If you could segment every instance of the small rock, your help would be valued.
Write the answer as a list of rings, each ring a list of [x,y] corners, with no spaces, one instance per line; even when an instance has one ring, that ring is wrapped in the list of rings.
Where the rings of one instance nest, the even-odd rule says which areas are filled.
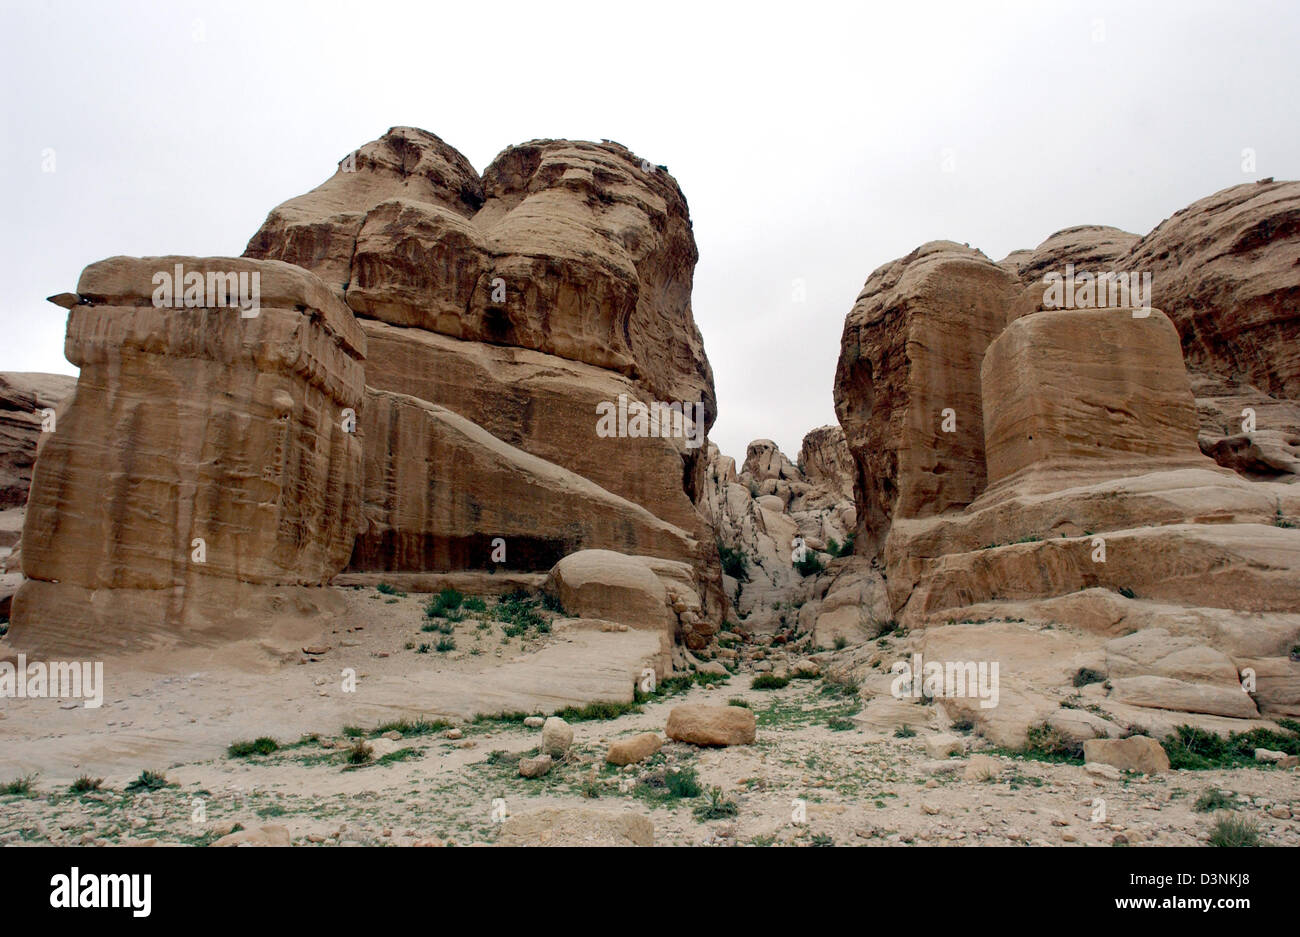
[[[1091,776],[1108,780],[1117,781],[1122,778],[1122,772],[1117,768],[1111,765],[1097,762],[1087,762],[1084,766],[1085,772]]]
[[[606,757],[607,763],[619,766],[625,766],[634,764],[644,760],[659,751],[663,743],[657,733],[647,732],[626,739],[622,739],[611,744]]]
[[[452,728],[447,730],[443,734],[443,738],[450,740],[458,740],[462,738],[464,734],[462,730],[458,728]]]
[[[518,765],[519,775],[526,778],[536,778],[546,775],[551,769],[553,762],[552,757],[546,753],[533,758],[525,758],[520,760]]]
[[[545,724],[545,719],[540,716],[530,716],[525,718],[524,723],[525,727],[532,728],[540,728]]]
[[[574,730],[562,719],[555,716],[546,719],[543,723],[541,748],[542,752],[555,758],[563,757],[571,746],[574,738]]]

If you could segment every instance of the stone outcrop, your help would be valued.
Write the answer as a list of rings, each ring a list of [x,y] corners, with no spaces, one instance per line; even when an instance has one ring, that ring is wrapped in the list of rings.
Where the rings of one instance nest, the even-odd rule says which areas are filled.
[[[262,637],[279,606],[293,606],[306,615],[331,604],[319,587],[345,566],[361,522],[361,444],[347,428],[349,413],[362,403],[365,339],[347,308],[312,274],[280,262],[222,258],[118,258],[88,266],[77,285],[80,302],[70,311],[65,353],[81,370],[76,391],[37,460],[23,534],[23,572],[28,578],[14,599],[12,639],[21,646],[105,648],[171,640],[206,642],[241,637]],[[154,305],[154,275],[177,267],[196,274],[254,273],[260,277],[260,308],[254,317],[210,302],[189,308]]]
[[[847,498],[852,498],[854,473],[853,458],[848,448],[842,428],[837,425],[819,427],[806,434],[803,439],[797,465],[809,482],[843,492]]]
[[[1152,273],[1153,305],[1166,310],[1180,333],[1187,364],[1254,385],[1270,395],[1300,398],[1300,223],[1300,182],[1275,182],[1271,180],[1234,186],[1191,204],[1161,223],[1117,263],[1118,269]]]
[[[873,551],[881,547],[894,517],[926,517],[966,506],[985,488],[985,473],[980,367],[989,342],[1001,331],[1017,281],[980,252],[951,242],[932,242],[873,272],[846,319],[835,381],[836,413],[856,463],[857,542]]]
[[[689,305],[696,251],[684,197],[667,171],[639,159],[618,144],[542,140],[508,148],[479,177],[461,156],[431,133],[398,127],[350,156],[322,186],[275,209],[248,245],[247,255],[288,260],[320,274],[355,313],[368,340],[366,383],[370,389],[357,432],[366,445],[365,531],[351,560],[351,570],[405,573],[487,567],[543,573],[568,551],[603,549],[687,563],[694,569],[706,621],[720,622],[725,602],[711,531],[693,503],[702,480],[704,442],[716,412],[711,372]],[[660,404],[676,405],[676,413],[638,427],[636,415]],[[455,415],[484,430],[447,435]],[[506,559],[490,560],[495,537],[505,538]]]
[[[684,196],[667,171],[637,158],[620,144],[541,140],[507,148],[479,177],[461,155],[433,134],[400,126],[357,150],[323,185],[276,208],[248,245],[246,256],[285,260],[313,271],[342,294],[357,315],[468,340],[529,348],[632,376],[661,401],[705,401],[709,425],[716,414],[712,375],[690,308],[692,272],[697,256]]]
[[[883,571],[886,614],[914,633],[899,650],[923,650],[928,659],[998,662],[1005,681],[999,706],[985,712],[967,700],[938,700],[948,720],[965,719],[998,744],[1024,745],[1028,727],[1044,724],[1074,739],[1117,736],[1124,727],[1161,735],[1186,722],[1221,732],[1258,726],[1261,715],[1287,713],[1295,694],[1285,652],[1300,639],[1300,593],[1290,586],[1300,569],[1300,503],[1292,493],[1300,452],[1300,404],[1290,399],[1295,294],[1300,287],[1294,207],[1300,185],[1267,183],[1229,189],[1176,214],[1145,238],[1094,226],[1068,229],[995,265],[957,244],[929,244],[874,273],[846,321],[836,385],[836,408],[855,462],[859,531],[855,562],[838,573],[818,617],[852,642],[871,637],[880,590],[860,562],[874,556]],[[1152,273],[1152,295],[1107,308],[1052,308],[1043,277],[1071,266],[1091,277]],[[959,431],[963,412],[980,412],[983,431],[958,448],[914,417],[932,415],[940,398],[952,400]],[[899,701],[882,700],[863,720],[900,720]],[[978,390],[971,383],[970,361],[977,361]]]
[[[42,425],[57,428],[58,407],[71,394],[77,379],[68,375],[12,372],[0,374],[0,510],[23,506],[26,502],[33,467],[42,435]],[[54,420],[50,420],[48,411],[53,411]]]

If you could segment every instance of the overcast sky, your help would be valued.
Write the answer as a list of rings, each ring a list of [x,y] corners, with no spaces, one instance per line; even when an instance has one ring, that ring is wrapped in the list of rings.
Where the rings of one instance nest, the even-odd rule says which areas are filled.
[[[688,198],[700,254],[692,302],[716,378],[720,414],[711,437],[739,460],[751,438],[771,437],[793,458],[807,429],[835,421],[831,392],[843,320],[871,270],[931,239],[965,241],[997,260],[1066,226],[1100,222],[1143,233],[1194,199],[1245,180],[1300,176],[1300,5],[1294,2],[944,3],[832,4],[600,3],[243,3],[5,2],[0,31],[3,68],[0,251],[7,276],[0,307],[0,370],[75,371],[62,356],[65,313],[43,297],[74,288],[84,265],[112,254],[238,255],[272,207],[321,183],[345,154],[397,124],[423,127],[460,149],[481,172],[503,147],[534,138],[615,139],[673,173]],[[1242,172],[1244,148],[1256,152],[1257,172]]]

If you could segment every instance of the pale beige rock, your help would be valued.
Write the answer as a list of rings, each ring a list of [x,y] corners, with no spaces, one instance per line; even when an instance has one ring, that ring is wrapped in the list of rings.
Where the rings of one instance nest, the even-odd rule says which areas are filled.
[[[687,704],[676,706],[670,711],[665,734],[671,739],[702,746],[726,746],[752,744],[756,736],[756,717],[750,709],[737,706],[721,706],[705,704]]]
[[[361,443],[346,427],[348,409],[360,406],[365,341],[350,312],[313,275],[285,263],[229,258],[117,257],[88,266],[77,287],[85,302],[70,311],[66,347],[69,360],[82,369],[75,394],[42,448],[29,497],[22,551],[26,583],[14,599],[12,642],[30,647],[122,647],[160,641],[212,643],[263,628],[273,632],[276,606],[291,619],[311,617],[298,587],[323,584],[345,565],[360,523]],[[260,312],[253,318],[232,307],[160,308],[153,304],[155,273],[173,273],[178,263],[188,273],[256,273],[260,278]],[[306,598],[319,612],[337,600]],[[195,537],[203,541],[202,563],[195,559]]]
[[[989,487],[981,501],[993,500],[1000,486],[1014,486],[1019,493],[1062,489],[1078,482],[1166,469],[1210,467],[1197,444],[1198,422],[1174,327],[1162,312],[1153,309],[1143,318],[1134,318],[1129,309],[1073,309],[1045,311],[1015,321],[989,346],[981,367],[985,445]]]
[[[559,758],[564,756],[572,745],[574,738],[574,729],[562,719],[556,716],[547,717],[542,729],[541,750],[543,754],[549,755],[554,758]]]
[[[497,844],[508,846],[654,846],[654,826],[648,817],[629,811],[620,812],[575,808],[548,808],[531,813],[507,818],[502,824]]]
[[[211,845],[217,847],[240,846],[256,846],[287,847],[291,845],[291,839],[289,829],[283,825],[271,824],[262,826],[256,829],[247,829],[228,834],[214,841]]]
[[[521,777],[532,779],[546,775],[552,769],[553,759],[550,754],[542,754],[531,758],[521,758],[518,764],[518,772]]]
[[[1124,739],[1092,739],[1084,742],[1084,762],[1109,765],[1120,770],[1154,774],[1170,770],[1169,758],[1158,741],[1146,736],[1134,736]]]
[[[630,764],[639,763],[659,751],[662,745],[662,740],[657,733],[647,732],[625,739],[620,739],[611,744],[606,756],[606,762],[618,766],[625,766]]]
[[[0,510],[25,505],[39,443],[49,434],[42,431],[42,425],[57,427],[61,403],[70,396],[76,385],[76,378],[68,375],[19,372],[0,373]],[[54,421],[50,422],[46,411],[53,411]]]

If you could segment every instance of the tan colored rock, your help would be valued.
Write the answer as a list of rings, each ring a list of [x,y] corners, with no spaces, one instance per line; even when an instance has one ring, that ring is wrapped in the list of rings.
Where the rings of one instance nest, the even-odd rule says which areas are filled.
[[[640,160],[618,144],[540,140],[505,149],[479,179],[464,157],[431,133],[401,126],[363,147],[320,187],[275,209],[248,245],[247,256],[285,259],[319,273],[333,287],[346,290],[347,303],[361,315],[466,339],[534,349],[638,377],[648,391],[664,401],[705,400],[710,425],[716,412],[711,373],[690,309],[691,275],[697,255],[684,197],[667,171]]]
[[[1149,774],[1155,774],[1170,770],[1169,759],[1162,746],[1155,739],[1145,736],[1134,736],[1124,739],[1092,739],[1084,742],[1084,762],[1108,765],[1124,771],[1132,771]]]
[[[855,469],[852,455],[848,448],[843,429],[838,426],[822,426],[808,432],[803,439],[798,460],[799,467],[810,483],[819,484],[843,493],[847,498],[852,498]]]
[[[677,629],[677,617],[670,605],[668,591],[663,582],[642,558],[606,550],[584,550],[567,556],[554,565],[543,589],[558,599],[567,612],[581,617],[618,621],[633,628],[658,632],[664,639],[664,651],[668,650]]]
[[[979,369],[988,345],[1005,324],[1007,304],[1018,287],[1017,280],[979,252],[951,242],[931,242],[873,272],[846,319],[835,383],[836,413],[856,463],[855,488],[858,546],[873,554],[883,543],[893,517],[925,517],[964,507],[985,488],[984,422]]]
[[[76,378],[69,375],[16,372],[0,373],[0,510],[25,505],[39,444],[48,433],[42,433],[42,425],[56,428],[60,404],[70,396],[76,385]],[[51,424],[46,411],[53,411],[54,419]]]
[[[1130,309],[1075,309],[1045,311],[1016,320],[989,346],[980,371],[985,409],[984,432],[989,488],[983,499],[993,499],[1001,486],[1029,492],[1067,488],[1080,481],[1185,467],[1210,467],[1197,444],[1198,422],[1187,377],[1182,365],[1177,333],[1164,313],[1152,309],[1144,318],[1134,318]]]
[[[625,739],[618,740],[611,744],[607,753],[606,762],[618,766],[624,766],[641,762],[658,752],[662,745],[662,740],[657,733],[647,732]]]
[[[1267,716],[1282,716],[1294,718],[1300,716],[1300,661],[1293,660],[1288,656],[1237,658],[1235,662],[1243,678],[1248,669],[1253,676],[1255,685],[1253,697],[1261,713]]]
[[[1294,311],[1300,292],[1300,270],[1295,263],[1300,243],[1300,227],[1295,220],[1300,207],[1300,182],[1264,181],[1232,186],[1181,209],[1150,232],[1118,263],[1122,269],[1152,273],[1153,305],[1167,310],[1178,330],[1189,365],[1209,369],[1230,377],[1241,377],[1269,394],[1300,398],[1300,356]]]
[[[562,719],[556,716],[552,716],[547,718],[542,728],[541,750],[543,754],[549,755],[554,758],[562,758],[573,744],[574,732],[572,727]]]
[[[542,754],[531,758],[521,758],[518,764],[518,772],[521,777],[532,779],[544,776],[552,769],[553,759],[550,754]]]
[[[1028,286],[1041,285],[1046,274],[1054,272],[1064,276],[1066,264],[1072,264],[1079,273],[1088,272],[1094,274],[1118,270],[1117,265],[1140,240],[1139,236],[1114,227],[1098,225],[1083,225],[1064,229],[1053,234],[1031,251],[1017,251],[1002,260],[999,265],[1014,262],[1016,275]]]
[[[568,553],[588,547],[657,555],[688,562],[698,557],[699,547],[692,537],[641,507],[610,493],[587,479],[505,443],[460,414],[411,396],[368,389],[358,426],[365,442],[365,513],[367,525],[350,560],[352,570],[492,569],[493,538],[505,538],[507,569],[546,570]]]
[[[752,744],[756,736],[756,717],[750,709],[737,706],[723,706],[704,704],[687,704],[676,706],[670,711],[665,734],[671,739],[701,746],[726,746]]]
[[[523,815],[510,817],[502,823],[497,843],[506,846],[654,846],[654,826],[648,817],[628,811],[621,812],[576,808],[548,808]]]
[[[270,824],[258,828],[238,831],[221,837],[211,844],[217,847],[240,846],[256,846],[287,847],[291,845],[291,840],[288,828],[282,825]]]
[[[360,523],[361,445],[347,427],[349,412],[361,404],[365,341],[350,312],[313,275],[284,263],[230,258],[114,258],[92,264],[81,276],[77,291],[84,301],[69,313],[66,349],[70,361],[82,369],[75,394],[40,451],[24,526],[23,568],[29,579],[14,599],[12,641],[31,647],[128,648],[156,641],[211,642],[272,632],[277,614],[305,621],[339,601],[299,587],[322,585],[345,565]],[[209,305],[189,308],[154,305],[156,273],[174,274],[177,266],[191,275],[257,274],[260,282],[260,309],[251,317],[208,294]]]

